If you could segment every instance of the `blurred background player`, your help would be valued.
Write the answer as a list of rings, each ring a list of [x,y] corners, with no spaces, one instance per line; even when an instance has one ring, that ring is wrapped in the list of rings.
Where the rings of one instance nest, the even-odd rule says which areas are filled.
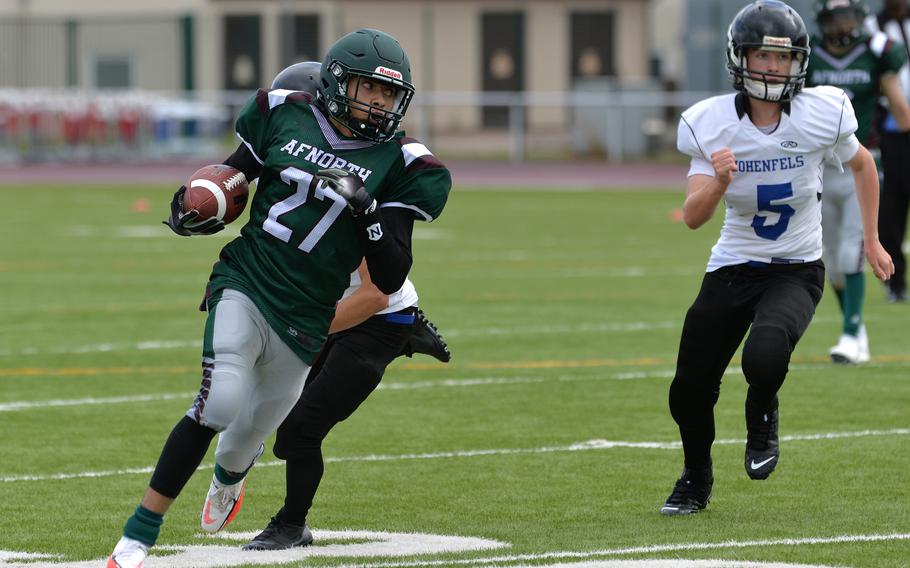
[[[883,120],[880,146],[884,176],[879,219],[880,240],[895,262],[895,275],[886,283],[887,299],[891,302],[907,302],[906,260],[903,250],[903,244],[907,233],[908,211],[910,207],[910,131],[898,122],[896,111],[893,106]],[[910,56],[910,7],[907,0],[885,0],[882,11],[865,19],[867,28],[873,32],[884,32],[892,40],[899,43],[898,47]],[[898,75],[904,95],[910,95],[910,68],[906,63]]]
[[[148,488],[106,564],[107,568],[139,568],[157,539],[164,515],[202,461],[213,437],[220,432],[215,455],[215,471],[202,511],[200,524],[205,532],[217,532],[229,523],[241,505],[245,475],[263,449],[263,440],[280,425],[300,396],[311,364],[323,347],[336,306],[350,283],[350,275],[365,258],[374,285],[388,295],[400,289],[411,267],[411,235],[415,217],[429,222],[442,213],[452,181],[447,170],[397,132],[414,93],[408,57],[396,39],[379,30],[361,29],[341,37],[329,49],[321,78],[323,99],[316,101],[307,93],[258,91],[243,108],[235,126],[242,143],[225,162],[258,182],[241,236],[225,245],[211,275],[203,353],[203,381],[195,403],[174,428],[162,452]],[[223,228],[223,223],[197,220],[195,212],[182,212],[183,187],[175,195],[167,224],[179,235],[210,234]]]
[[[678,149],[691,157],[682,219],[693,230],[705,224],[714,214],[720,200],[726,203],[724,222],[718,242],[713,247],[699,294],[685,316],[675,374],[669,393],[670,411],[680,430],[684,454],[684,470],[660,511],[663,515],[689,515],[707,507],[713,487],[711,448],[715,437],[714,410],[724,372],[747,332],[741,364],[748,386],[745,408],[747,432],[744,465],[750,479],[765,479],[774,471],[779,459],[778,392],[785,380],[792,352],[811,320],[824,288],[821,235],[820,170],[827,156],[845,162],[853,172],[862,213],[867,257],[877,277],[885,279],[893,272],[893,264],[877,239],[878,176],[873,158],[854,136],[857,126],[850,101],[840,88],[820,87],[803,91],[809,54],[809,38],[802,18],[791,8],[778,0],[758,0],[744,7],[734,18],[728,30],[728,65],[737,93],[708,98],[685,110],[678,125]]]
[[[272,518],[267,527],[243,548],[250,550],[273,550],[309,545],[314,539],[305,521],[325,469],[321,448],[322,441],[337,423],[348,418],[377,387],[388,364],[399,355],[411,355],[416,352],[429,354],[444,362],[451,360],[448,348],[434,327],[417,307],[418,297],[414,286],[408,278],[400,290],[392,294],[384,294],[372,282],[365,262],[351,276],[351,284],[337,307],[326,345],[314,363],[299,401],[278,429],[274,450],[276,456],[286,461],[286,493],[284,505]],[[276,76],[270,88],[305,91],[318,98],[321,63],[303,62],[288,67]]]
[[[910,111],[898,78],[898,73],[907,60],[904,47],[892,41],[883,33],[868,34],[863,24],[868,11],[864,0],[826,0],[816,5],[816,20],[822,37],[813,39],[806,81],[807,86],[830,85],[843,89],[852,101],[858,125],[855,135],[864,146],[871,148],[877,144],[876,114],[880,97],[884,95],[888,100],[892,114],[901,131],[910,131]],[[870,361],[869,341],[862,315],[865,292],[863,248],[863,225],[852,173],[835,163],[828,163],[824,169],[822,217],[825,267],[843,316],[842,333],[837,344],[828,352],[835,363],[858,364]],[[887,204],[882,202],[879,215],[886,215]],[[883,246],[887,243],[882,235]]]

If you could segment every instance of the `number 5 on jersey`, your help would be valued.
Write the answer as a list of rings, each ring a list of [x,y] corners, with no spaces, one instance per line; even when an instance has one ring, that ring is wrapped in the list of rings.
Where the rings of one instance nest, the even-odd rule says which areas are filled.
[[[759,237],[773,241],[778,239],[788,228],[789,220],[796,212],[789,204],[771,204],[772,201],[793,197],[793,191],[791,182],[781,184],[757,185],[757,207],[759,211],[765,211],[780,214],[777,222],[773,224],[766,224],[767,217],[759,215],[753,216],[752,225],[755,232]]]
[[[312,193],[315,198],[323,201],[327,198],[332,201],[332,205],[309,232],[297,248],[305,252],[310,252],[324,235],[347,205],[345,200],[333,192],[324,188],[322,183],[314,183],[314,175],[294,167],[289,167],[280,172],[280,176],[283,182],[296,189],[295,193],[289,197],[276,203],[269,209],[268,216],[263,225],[263,230],[286,243],[290,242],[293,232],[291,228],[279,222],[279,217],[305,204],[309,196],[311,186],[316,185]]]

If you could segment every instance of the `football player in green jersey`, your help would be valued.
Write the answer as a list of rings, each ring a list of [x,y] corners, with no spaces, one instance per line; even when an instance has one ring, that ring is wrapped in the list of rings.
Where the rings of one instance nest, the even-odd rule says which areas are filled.
[[[910,111],[899,82],[898,72],[906,61],[905,49],[882,33],[868,34],[863,25],[867,10],[864,0],[825,0],[817,4],[816,18],[822,37],[813,39],[807,74],[807,85],[831,85],[842,88],[851,99],[858,121],[857,138],[868,147],[875,147],[877,136],[874,126],[877,105],[881,94],[886,97],[901,130],[910,131]],[[839,303],[843,317],[842,333],[838,342],[829,352],[833,362],[848,364],[860,364],[870,360],[868,335],[861,315],[865,292],[862,225],[852,174],[837,164],[830,163],[824,168],[823,195],[823,238],[827,273]]]
[[[208,312],[203,343],[203,380],[194,404],[174,428],[163,449],[143,499],[124,527],[124,533],[107,562],[108,568],[139,568],[157,539],[164,515],[199,465],[215,435],[220,433],[215,456],[215,471],[200,519],[205,532],[217,532],[230,522],[242,503],[244,476],[263,450],[263,440],[276,429],[298,400],[314,359],[324,344],[336,306],[350,282],[350,275],[365,260],[373,284],[384,294],[400,290],[411,267],[411,236],[414,220],[432,221],[443,211],[451,185],[450,173],[424,145],[398,131],[414,92],[408,58],[396,39],[379,30],[361,29],[343,36],[330,47],[321,69],[318,96],[284,90],[258,91],[241,111],[235,125],[241,144],[225,162],[258,181],[240,237],[226,244],[210,278],[205,306]],[[224,227],[181,211],[183,187],[175,195],[167,225],[180,235],[211,234]]]
[[[272,518],[265,529],[243,548],[250,550],[275,550],[308,545],[314,540],[306,520],[324,471],[322,442],[336,424],[350,416],[378,386],[389,363],[398,356],[422,352],[446,362],[451,358],[448,348],[435,328],[417,307],[418,295],[409,278],[400,290],[386,295],[373,285],[366,264],[362,263],[357,272],[352,274],[350,286],[339,303],[330,328],[328,341],[311,369],[303,393],[294,408],[278,429],[274,449],[275,455],[286,461],[286,492],[283,506]],[[288,67],[277,75],[270,88],[306,91],[317,97],[321,64],[317,62],[302,62]]]

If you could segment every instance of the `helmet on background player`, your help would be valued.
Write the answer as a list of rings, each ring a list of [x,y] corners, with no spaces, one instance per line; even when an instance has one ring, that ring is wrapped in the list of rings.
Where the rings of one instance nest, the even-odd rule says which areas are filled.
[[[282,70],[274,79],[271,85],[271,89],[282,89],[309,92],[315,99],[319,82],[321,67],[321,62],[309,61],[292,64]]]
[[[366,28],[354,31],[340,38],[329,48],[321,69],[319,90],[326,111],[346,126],[358,137],[380,142],[391,139],[399,127],[414,94],[409,59],[397,40],[385,32]],[[349,96],[348,87],[363,79],[394,88],[394,101],[390,110],[379,109],[357,100],[357,95]],[[355,118],[352,114],[352,108],[366,114],[366,118]]]
[[[787,102],[804,87],[809,53],[809,38],[804,22],[797,12],[779,0],[756,0],[742,9],[734,18],[728,30],[727,55],[727,67],[732,77],[735,88],[753,98],[775,102]],[[790,52],[793,57],[789,74],[775,74],[750,71],[746,68],[748,49],[761,49]]]
[[[816,20],[821,34],[825,43],[833,47],[848,48],[856,44],[865,36],[864,21],[869,12],[865,0],[824,0],[816,3]]]

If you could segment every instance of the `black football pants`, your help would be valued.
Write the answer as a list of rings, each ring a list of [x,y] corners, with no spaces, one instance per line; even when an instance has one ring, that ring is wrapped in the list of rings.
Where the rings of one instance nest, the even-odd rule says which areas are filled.
[[[281,519],[292,524],[303,525],[324,472],[324,466],[321,448],[322,441],[336,424],[350,416],[378,385],[388,364],[399,355],[414,331],[413,316],[416,312],[416,306],[390,315],[377,315],[350,329],[331,335],[322,351],[314,363],[299,401],[278,429],[274,452],[278,458],[286,460],[286,478],[287,492],[283,509],[278,514]],[[410,323],[399,323],[409,319]]]
[[[878,226],[881,244],[892,257],[895,267],[895,273],[886,284],[895,293],[906,292],[906,261],[902,247],[907,232],[908,212],[910,205],[910,148],[910,139],[906,134],[896,133],[883,133],[881,137],[881,147],[884,184],[880,199]]]
[[[699,294],[687,313],[682,332],[675,376],[670,386],[669,401],[671,413],[679,428],[684,450],[686,468],[700,468],[710,464],[710,452],[715,436],[713,408],[718,399],[722,377],[731,359],[751,326],[743,351],[742,368],[749,387],[746,404],[747,412],[764,412],[771,409],[788,370],[791,353],[810,322],[822,294],[824,282],[824,267],[821,261],[803,264],[785,264],[753,267],[745,264],[721,268],[705,275]]]

